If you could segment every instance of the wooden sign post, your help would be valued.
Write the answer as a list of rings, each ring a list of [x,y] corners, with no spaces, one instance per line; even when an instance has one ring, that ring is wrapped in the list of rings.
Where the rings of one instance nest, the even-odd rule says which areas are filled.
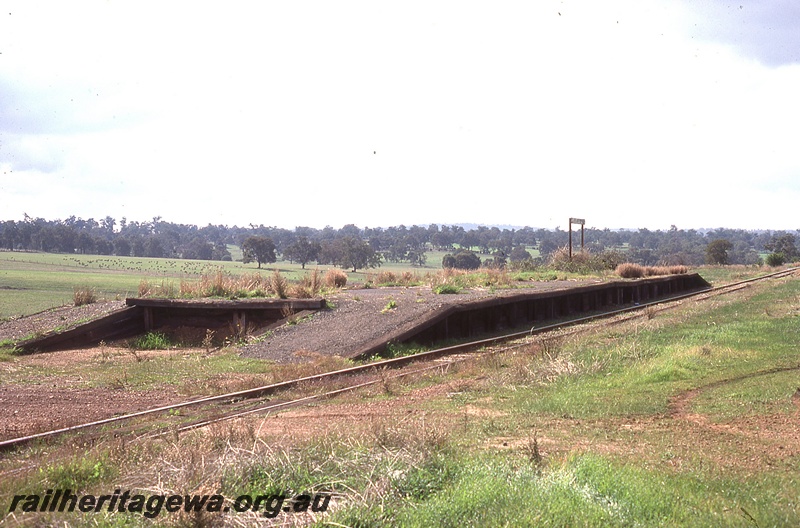
[[[571,261],[573,253],[572,248],[572,225],[577,224],[581,225],[581,250],[585,249],[584,248],[584,233],[585,219],[575,218],[569,218],[569,257]]]

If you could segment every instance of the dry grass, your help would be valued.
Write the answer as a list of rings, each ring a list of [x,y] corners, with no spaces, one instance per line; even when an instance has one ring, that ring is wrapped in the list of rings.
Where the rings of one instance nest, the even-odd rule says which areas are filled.
[[[340,288],[346,284],[347,275],[339,270],[330,270],[323,278],[318,270],[314,270],[296,283],[290,283],[276,268],[270,276],[264,277],[259,273],[247,273],[240,275],[233,275],[221,270],[203,275],[196,281],[182,280],[177,288],[172,281],[163,280],[158,284],[152,283],[145,279],[140,280],[138,291],[139,297],[190,298],[220,297],[235,298],[262,297],[275,296],[279,298],[310,298],[319,294],[325,287]]]
[[[660,275],[667,275],[684,274],[688,273],[688,267],[683,265],[673,265],[669,266],[660,266],[650,267],[646,268],[646,272],[647,276]]]
[[[343,270],[332,268],[327,270],[324,276],[323,281],[326,287],[331,288],[340,288],[344,287],[347,283],[348,276]]]
[[[641,278],[645,276],[645,272],[644,267],[638,264],[630,263],[623,263],[618,265],[615,271],[616,274],[623,278]]]
[[[481,272],[484,277],[484,286],[498,286],[505,287],[510,285],[512,281],[506,269],[507,268],[499,268],[492,267],[488,268],[482,268]]]
[[[683,265],[663,266],[644,266],[633,263],[621,263],[615,270],[616,274],[623,278],[638,278],[656,276],[661,276],[679,274],[684,274],[688,273],[688,267]]]
[[[423,280],[433,288],[445,285],[452,285],[461,288],[475,272],[466,270],[461,270],[453,268],[445,268],[436,272],[427,273]]]
[[[407,271],[400,273],[396,273],[390,270],[381,270],[379,273],[367,273],[366,283],[369,283],[380,286],[408,286],[417,285],[423,282],[423,278],[418,274],[413,272]]]
[[[397,284],[397,276],[391,271],[383,270],[376,275],[373,282],[380,285],[385,284]]]
[[[98,300],[97,295],[94,289],[90,287],[75,287],[73,294],[73,302],[76,307],[94,303]]]
[[[282,276],[279,270],[275,269],[272,276],[270,280],[270,289],[278,298],[283,299],[288,298],[288,282],[285,277]]]

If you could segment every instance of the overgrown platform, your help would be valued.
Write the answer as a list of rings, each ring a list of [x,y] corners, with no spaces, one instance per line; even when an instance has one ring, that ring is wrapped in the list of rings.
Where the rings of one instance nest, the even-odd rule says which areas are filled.
[[[595,312],[637,303],[661,299],[710,288],[709,284],[697,274],[683,274],[637,280],[622,280],[544,291],[508,292],[471,301],[460,302],[453,300],[397,326],[364,336],[359,329],[369,324],[363,316],[350,328],[343,328],[336,320],[336,309],[331,314],[333,327],[315,327],[314,331],[324,342],[331,343],[335,337],[332,332],[345,333],[348,345],[347,352],[337,352],[352,358],[366,358],[383,353],[389,343],[415,343],[427,345],[446,340],[468,338],[591,312]],[[98,319],[65,331],[51,333],[17,345],[25,352],[61,350],[91,346],[101,342],[133,337],[152,330],[193,331],[197,341],[210,329],[216,336],[257,334],[278,326],[291,319],[323,309],[327,305],[325,299],[261,299],[239,300],[205,299],[193,300],[171,299],[129,298],[124,308]]]
[[[241,300],[205,299],[194,300],[172,299],[129,298],[125,300],[127,307],[92,321],[64,331],[50,333],[19,344],[18,348],[27,353],[71,349],[95,345],[102,341],[109,341],[137,336],[149,331],[160,329],[191,328],[203,332],[210,330],[224,334],[237,334],[244,335],[255,330],[267,328],[299,313],[318,310],[325,307],[325,299],[263,299]]]
[[[451,339],[460,339],[500,332],[504,330],[573,316],[578,314],[608,310],[618,307],[668,298],[682,294],[709,289],[711,285],[698,274],[683,274],[637,280],[625,280],[581,286],[563,290],[524,293],[484,299],[446,306],[428,314],[412,328],[407,328],[368,343],[354,353],[351,357],[358,359],[370,357],[383,352],[389,343],[413,343],[428,345]]]

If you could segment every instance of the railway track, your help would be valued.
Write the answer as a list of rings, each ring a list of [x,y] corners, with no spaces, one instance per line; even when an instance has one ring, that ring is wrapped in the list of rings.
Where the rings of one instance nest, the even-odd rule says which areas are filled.
[[[605,319],[608,324],[617,324],[643,315],[646,310],[664,310],[682,300],[690,298],[704,299],[741,290],[756,282],[788,276],[797,272],[800,268],[791,268],[763,276],[704,290],[558,322],[521,331],[400,357],[230,393],[196,399],[137,412],[11,439],[0,442],[0,451],[5,451],[71,434],[89,436],[82,441],[110,435],[117,436],[129,435],[141,440],[171,433],[178,433],[253,414],[280,410],[385,382],[392,379],[438,370],[444,370],[478,351],[486,354],[502,352],[528,345],[532,336],[560,331],[566,328]],[[329,385],[333,381],[341,381],[343,386],[292,399],[271,401],[270,397],[292,389],[319,384]],[[183,412],[192,408],[192,416],[187,417]],[[569,333],[574,334],[583,330],[579,329]]]

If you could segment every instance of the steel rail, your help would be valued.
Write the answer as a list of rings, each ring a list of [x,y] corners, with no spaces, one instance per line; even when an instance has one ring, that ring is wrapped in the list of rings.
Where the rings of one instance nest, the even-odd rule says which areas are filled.
[[[584,323],[621,314],[642,310],[648,307],[672,302],[710,293],[725,293],[724,290],[740,287],[762,280],[786,276],[800,270],[795,267],[717,287],[705,288],[701,290],[614,310],[598,312],[592,315],[566,320],[543,326],[534,326],[527,330],[436,349],[407,356],[383,360],[367,364],[280,382],[264,386],[167,405],[127,414],[11,439],[0,441],[0,451],[6,450],[21,446],[37,440],[45,439],[68,433],[79,432],[92,428],[198,405],[258,398],[307,383],[326,380],[388,368],[397,368],[414,362],[434,359],[454,354],[478,350],[504,342]]]

